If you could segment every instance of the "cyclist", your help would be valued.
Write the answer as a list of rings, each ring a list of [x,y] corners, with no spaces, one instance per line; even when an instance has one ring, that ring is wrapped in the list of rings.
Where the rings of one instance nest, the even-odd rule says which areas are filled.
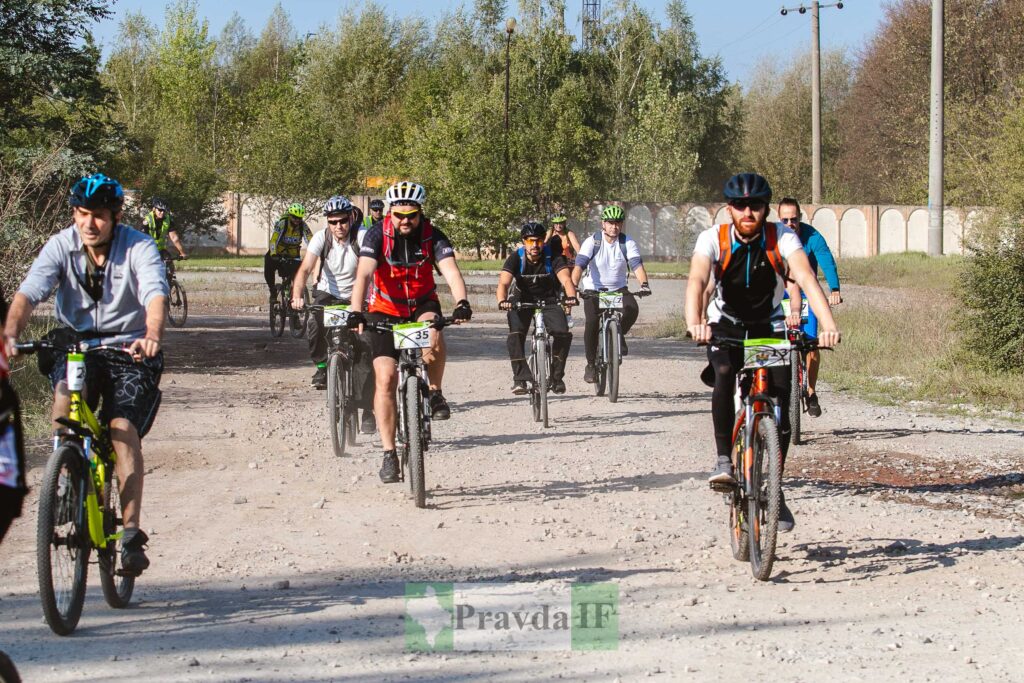
[[[785,338],[785,324],[781,304],[785,283],[792,279],[804,291],[821,324],[818,344],[828,348],[839,342],[840,335],[826,301],[795,233],[783,225],[766,223],[772,190],[763,176],[752,173],[740,173],[726,182],[724,191],[731,223],[709,228],[699,235],[694,249],[687,286],[685,315],[689,334],[699,343],[707,343],[713,336],[735,338]],[[708,346],[708,357],[714,373],[712,412],[718,464],[708,480],[714,484],[735,484],[730,457],[733,421],[735,416],[734,397],[736,377],[743,364],[742,349]],[[790,376],[788,368],[778,367],[769,370],[776,403],[781,409],[780,442],[784,466],[790,439],[788,409]],[[793,515],[782,499],[778,529],[789,532],[794,526]],[[704,292],[713,276],[715,289],[704,320],[701,304]]]
[[[573,264],[576,256],[580,249],[580,244],[576,233],[568,229],[566,216],[561,214],[556,214],[551,219],[551,228],[546,235],[546,243],[554,246],[553,240],[557,237],[561,244],[562,254],[569,265]]]
[[[276,296],[275,272],[283,278],[293,278],[300,265],[295,261],[300,258],[301,250],[306,247],[312,236],[311,230],[305,221],[306,211],[301,203],[292,203],[287,209],[285,213],[275,224],[270,240],[269,249],[264,258],[264,274],[269,290],[271,304]]]
[[[329,199],[323,208],[328,227],[314,235],[310,241],[304,258],[293,281],[292,306],[298,310],[304,307],[303,292],[304,284],[319,262],[320,266],[313,294],[313,302],[320,305],[350,304],[353,283],[355,279],[358,261],[358,230],[352,228],[356,212],[349,199],[343,196],[334,196]],[[354,369],[356,406],[363,409],[361,431],[372,434],[376,427],[372,409],[373,387],[373,370],[368,346],[361,340],[353,336],[356,363]],[[308,318],[307,333],[311,358],[317,368],[310,383],[317,389],[327,389],[327,345],[323,325],[323,311],[317,310]]]
[[[834,257],[824,237],[812,226],[801,221],[802,214],[799,203],[795,198],[786,197],[781,200],[778,206],[778,215],[781,222],[796,232],[805,250],[812,272],[817,276],[819,264],[824,272],[830,290],[829,303],[832,307],[841,304],[843,300],[840,291],[840,282]],[[806,400],[808,414],[813,417],[821,416],[821,410],[815,387],[821,359],[820,351],[814,350],[806,353],[808,387]],[[808,311],[808,321],[802,327],[804,334],[811,339],[817,339],[818,321],[813,311]],[[798,306],[793,306],[794,312],[799,310]]]
[[[367,230],[382,219],[384,207],[384,201],[378,198],[370,201],[369,206],[369,215],[363,219],[361,227],[363,231]]]
[[[364,321],[377,322],[427,321],[441,315],[441,309],[435,285],[433,268],[437,268],[449,286],[456,303],[453,315],[457,322],[468,321],[472,315],[464,280],[454,257],[454,248],[446,235],[433,225],[423,214],[426,192],[422,185],[409,181],[399,181],[386,190],[389,213],[368,231],[363,240],[357,274],[353,287],[350,324],[357,325]],[[385,484],[398,481],[399,467],[395,446],[397,408],[396,401],[398,351],[393,345],[393,336],[370,331],[368,338],[372,350],[376,386],[374,408],[384,451],[380,477]],[[424,359],[428,364],[431,414],[438,420],[450,419],[450,410],[441,390],[446,354],[443,335],[438,331],[432,334],[433,345],[424,351]],[[364,318],[364,302],[371,279],[367,312]]]
[[[120,223],[125,195],[118,181],[98,174],[80,179],[70,190],[74,224],[48,239],[12,301],[4,332],[8,355],[16,354],[15,344],[35,308],[56,290],[55,315],[59,322],[72,329],[77,337],[94,339],[100,344],[128,344],[133,357],[109,349],[86,355],[87,387],[96,389],[98,395],[89,397],[90,403],[102,397],[102,418],[109,422],[111,439],[117,455],[116,471],[121,485],[124,527],[122,559],[125,572],[138,573],[150,566],[143,549],[148,540],[140,525],[144,473],[141,439],[152,425],[160,400],[159,382],[164,363],[161,348],[168,284],[155,241],[131,227]],[[53,418],[67,416],[71,404],[66,382],[66,355],[57,353],[49,377],[54,389]]]
[[[160,197],[153,197],[151,201],[151,209],[144,218],[142,231],[150,236],[156,241],[157,247],[163,259],[169,260],[171,255],[167,247],[167,240],[170,239],[181,258],[187,260],[187,255],[177,232],[172,226],[171,215],[168,210],[167,204]]]
[[[23,432],[19,399],[17,393],[9,380],[10,368],[6,356],[0,354],[0,541],[2,541],[12,521],[21,515],[23,502],[26,492]],[[0,325],[5,324],[7,313],[6,299],[0,291]]]
[[[523,247],[509,255],[502,268],[497,288],[497,300],[500,309],[507,311],[509,330],[507,346],[513,372],[512,392],[518,396],[528,392],[527,383],[534,380],[525,357],[525,340],[533,315],[532,309],[513,311],[508,296],[510,285],[514,281],[524,300],[537,302],[560,297],[563,287],[566,294],[566,305],[577,306],[576,293],[565,258],[554,252],[552,246],[544,245],[545,227],[537,222],[526,222],[520,230]],[[565,394],[564,371],[572,339],[565,312],[559,304],[544,307],[544,323],[552,338],[551,374],[549,384],[551,391],[556,394]]]
[[[584,240],[576,257],[572,278],[573,285],[579,287],[582,278],[582,288],[585,292],[602,291],[623,292],[623,302],[621,352],[624,357],[628,354],[625,336],[638,318],[639,308],[635,298],[627,289],[627,279],[631,270],[640,283],[640,296],[651,295],[649,280],[641,258],[638,245],[633,239],[622,233],[625,214],[621,207],[612,205],[605,208],[602,213],[602,230]],[[592,383],[596,382],[596,360],[600,330],[598,301],[593,297],[587,297],[584,302],[585,324],[584,341],[587,363],[584,376],[584,382]],[[588,274],[583,277],[584,268]]]

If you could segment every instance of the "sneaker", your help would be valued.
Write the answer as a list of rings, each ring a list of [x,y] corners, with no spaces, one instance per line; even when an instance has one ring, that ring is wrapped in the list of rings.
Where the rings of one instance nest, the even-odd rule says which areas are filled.
[[[620,338],[620,353],[622,357],[628,356],[629,351],[624,334]]]
[[[384,483],[394,483],[400,481],[399,470],[399,464],[396,451],[392,450],[390,451],[385,451],[382,464],[379,473],[380,480]]]
[[[733,475],[733,468],[730,456],[720,455],[715,469],[709,477],[708,482],[713,485],[734,485],[737,483]]]
[[[518,380],[513,383],[511,390],[514,395],[523,395],[527,394],[529,390],[525,381],[520,381]]]
[[[376,425],[374,413],[368,409],[364,409],[362,416],[360,427],[360,432],[364,434],[374,434],[376,430]]]
[[[596,367],[592,364],[587,364],[584,375],[584,382],[592,384],[596,382]]]
[[[318,367],[311,379],[311,386],[316,389],[321,390],[325,390],[327,387],[327,371],[326,367],[320,368]]]
[[[564,394],[566,391],[566,385],[562,379],[551,379],[549,387],[551,392],[555,394]]]
[[[145,532],[137,528],[127,528],[123,531],[121,554],[121,568],[125,574],[137,576],[150,566],[150,561],[143,550],[149,539]]]
[[[446,420],[450,418],[450,408],[440,389],[430,391],[430,405],[432,418],[438,420]]]
[[[778,522],[778,531],[781,533],[788,533],[792,531],[795,525],[795,520],[793,514],[786,504],[784,496],[782,496],[780,500],[780,508]]]
[[[819,403],[816,392],[805,397],[807,412],[811,417],[819,417],[822,413]]]

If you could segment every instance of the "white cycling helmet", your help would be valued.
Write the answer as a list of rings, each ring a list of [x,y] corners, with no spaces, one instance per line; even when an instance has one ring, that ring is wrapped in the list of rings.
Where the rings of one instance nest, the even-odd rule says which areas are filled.
[[[425,202],[426,194],[424,187],[417,183],[410,181],[401,181],[392,185],[386,192],[385,198],[389,205],[401,203],[414,203],[421,206]]]
[[[324,215],[331,215],[350,212],[353,207],[349,199],[343,196],[338,195],[330,198],[325,205],[323,211]]]

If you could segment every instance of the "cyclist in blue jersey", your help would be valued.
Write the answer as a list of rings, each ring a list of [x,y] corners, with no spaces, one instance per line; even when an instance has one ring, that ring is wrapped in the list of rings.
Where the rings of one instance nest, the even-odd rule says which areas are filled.
[[[824,273],[830,290],[828,301],[831,306],[839,305],[843,301],[840,291],[840,283],[835,260],[825,239],[814,227],[801,221],[802,215],[799,203],[795,198],[787,197],[781,200],[778,206],[779,221],[796,232],[803,246],[812,270],[817,277],[819,264]],[[815,389],[821,357],[818,350],[806,353],[808,387],[807,406],[808,414],[815,418],[821,415],[821,409]],[[812,309],[808,310],[808,321],[802,325],[802,330],[809,337],[816,340],[818,333],[818,320]],[[793,306],[794,315],[798,315],[800,306]]]

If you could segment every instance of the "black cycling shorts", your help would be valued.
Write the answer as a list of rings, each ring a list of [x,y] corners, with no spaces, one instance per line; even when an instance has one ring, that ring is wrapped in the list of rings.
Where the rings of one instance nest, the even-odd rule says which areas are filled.
[[[144,358],[136,363],[127,353],[111,350],[101,350],[85,355],[86,372],[85,397],[91,409],[95,410],[97,405],[101,404],[100,421],[106,423],[115,418],[126,418],[136,429],[140,437],[145,436],[151,427],[160,404],[161,394],[159,385],[164,363],[162,351],[152,358]],[[49,378],[53,387],[66,378],[66,355],[58,358]]]
[[[386,332],[381,332],[374,330],[367,330],[364,336],[370,345],[372,358],[389,357],[398,360],[400,353],[394,346],[393,334]],[[419,320],[424,314],[432,313],[442,317],[442,312],[440,302],[435,300],[431,300],[423,303],[416,308],[410,318],[395,317],[379,313],[368,313],[364,315],[369,323],[380,322],[400,323]]]

